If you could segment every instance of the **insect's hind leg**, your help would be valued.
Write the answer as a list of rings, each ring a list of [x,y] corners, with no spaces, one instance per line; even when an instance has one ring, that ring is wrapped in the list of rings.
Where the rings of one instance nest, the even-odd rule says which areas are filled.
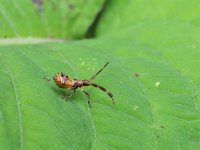
[[[91,86],[98,88],[104,92],[108,94],[107,95],[112,99],[113,105],[114,103],[114,99],[113,94],[109,91],[107,90],[103,87],[94,83],[90,83],[90,87]]]
[[[108,61],[96,74],[89,79],[89,81],[94,80],[99,73],[103,71],[103,70],[109,63]]]
[[[89,93],[87,93],[84,89],[80,88],[82,90],[80,91],[84,91],[83,92],[88,98],[88,105],[91,106],[90,100],[90,96]]]

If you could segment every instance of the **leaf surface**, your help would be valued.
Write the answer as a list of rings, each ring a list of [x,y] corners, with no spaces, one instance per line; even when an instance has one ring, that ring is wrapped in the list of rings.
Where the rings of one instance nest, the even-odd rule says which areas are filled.
[[[125,29],[129,28],[142,23],[145,23],[147,28],[148,28],[149,24],[160,22],[164,24],[168,22],[188,23],[195,26],[199,26],[200,22],[199,15],[198,15],[200,7],[199,1],[197,0],[184,0],[186,1],[178,0],[175,1],[171,0],[164,1],[154,0],[149,0],[145,2],[140,0],[128,1],[114,0],[116,1],[107,1],[106,6],[99,22],[96,29],[96,35],[99,36],[103,35],[110,34],[114,35],[117,34]]]
[[[93,40],[56,44],[56,43],[36,45],[9,46],[1,47],[1,62],[2,66],[1,75],[1,96],[1,117],[1,139],[3,145],[12,149],[30,149],[34,148],[41,149],[77,149],[153,149],[157,148],[176,149],[197,149],[199,144],[199,134],[198,130],[199,118],[199,108],[197,88],[188,78],[184,76],[156,51],[146,47],[129,41],[111,40],[101,40]],[[50,77],[59,72],[63,72],[72,78],[83,79],[87,79],[100,69],[107,60],[110,61],[110,65],[98,76],[95,82],[105,87],[113,93],[116,103],[113,105],[109,97],[104,92],[89,87],[83,88],[91,94],[92,108],[88,108],[86,96],[78,90],[76,94],[66,103],[62,98],[66,90],[59,89],[54,83],[43,80],[44,75]]]

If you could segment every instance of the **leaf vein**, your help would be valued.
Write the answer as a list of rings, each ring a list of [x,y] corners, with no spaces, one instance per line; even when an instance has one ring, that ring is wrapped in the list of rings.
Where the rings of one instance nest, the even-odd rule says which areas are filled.
[[[87,107],[88,109],[88,114],[91,124],[94,134],[94,137],[92,143],[91,148],[92,150],[93,145],[97,138],[96,135],[96,131],[93,120],[92,119],[91,112],[89,106]],[[65,62],[70,68],[75,76],[75,78],[78,78],[78,75],[77,75],[75,70],[71,63],[68,61],[67,60],[64,56],[57,52],[57,53]],[[84,98],[85,99],[86,99],[85,94],[84,96],[83,92],[81,92]]]
[[[19,123],[19,137],[20,141],[19,139],[20,145],[20,150],[23,150],[23,145],[24,147],[23,142],[23,129],[22,120],[23,122],[22,118],[21,105],[21,101],[20,103],[19,97],[16,86],[16,82],[12,72],[8,65],[6,64],[7,69],[9,77],[11,78],[11,80],[13,87],[15,95],[15,98],[17,106],[17,110],[19,118],[18,117],[19,121],[18,119]]]

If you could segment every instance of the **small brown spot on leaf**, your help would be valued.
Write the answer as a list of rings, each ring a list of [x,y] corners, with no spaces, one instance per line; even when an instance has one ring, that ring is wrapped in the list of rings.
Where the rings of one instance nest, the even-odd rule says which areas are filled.
[[[67,7],[69,10],[73,10],[74,9],[74,5],[70,3],[68,3]]]
[[[137,73],[132,74],[137,78],[139,77],[139,74]]]
[[[162,125],[159,127],[164,128],[166,127]]]

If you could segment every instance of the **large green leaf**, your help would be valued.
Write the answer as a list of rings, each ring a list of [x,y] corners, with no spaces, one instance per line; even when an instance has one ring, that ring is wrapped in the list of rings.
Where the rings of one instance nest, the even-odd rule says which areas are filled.
[[[96,15],[101,8],[105,0],[44,0],[8,0],[10,1],[5,0],[1,0],[0,3],[0,38],[21,37],[38,37],[61,38],[65,38],[70,39],[83,37],[83,36],[93,21]]]
[[[0,79],[1,107],[1,127],[0,142],[4,149],[113,149],[198,149],[200,141],[199,124],[199,107],[198,90],[193,82],[170,64],[171,62],[154,50],[127,40],[100,40],[94,40],[55,44],[57,43],[37,45],[9,46],[1,47],[0,55],[1,65]],[[87,100],[83,93],[79,91],[66,103],[62,98],[66,90],[59,89],[54,83],[43,80],[44,75],[50,77],[56,73],[61,71],[73,78],[87,79],[95,73],[106,61],[110,61],[110,65],[97,78],[95,82],[106,87],[109,90],[113,92],[116,102],[114,105],[106,94],[94,88],[85,88],[85,90],[91,94],[92,108],[90,109],[87,104]],[[196,53],[190,53],[189,58],[195,57]],[[184,66],[186,70],[188,66]]]

